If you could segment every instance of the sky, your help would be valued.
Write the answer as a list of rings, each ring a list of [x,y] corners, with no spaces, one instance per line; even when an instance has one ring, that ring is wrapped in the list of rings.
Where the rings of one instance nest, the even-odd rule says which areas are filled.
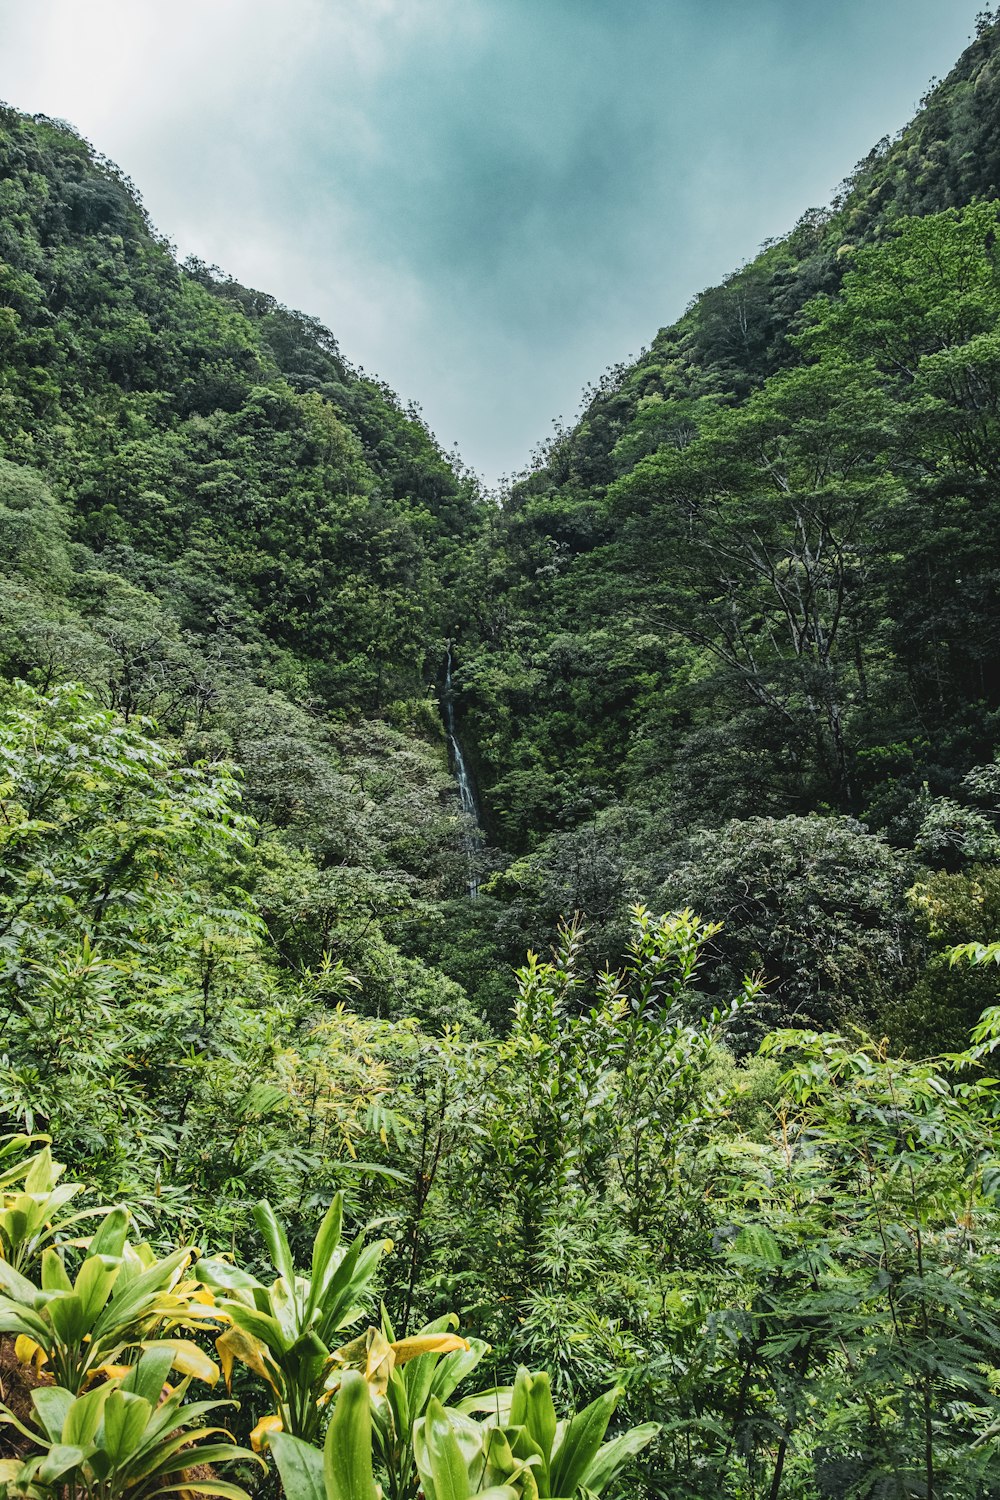
[[[805,209],[824,204],[857,161],[913,114],[932,77],[945,75],[970,37],[982,0],[52,0],[0,0],[0,99],[70,122],[134,180],[156,227],[178,248],[317,317],[333,331],[345,356],[420,405],[431,430],[489,482],[524,468],[535,446],[578,410],[582,390],[609,366],[636,354],[700,292],[751,257],[764,239],[787,232]]]

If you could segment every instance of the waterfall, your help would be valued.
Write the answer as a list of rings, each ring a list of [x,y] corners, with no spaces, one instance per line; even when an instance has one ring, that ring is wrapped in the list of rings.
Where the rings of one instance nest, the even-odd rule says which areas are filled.
[[[442,708],[449,754],[457,786],[461,808],[464,815],[462,840],[467,862],[467,888],[470,899],[478,896],[478,858],[482,842],[479,821],[479,812],[472,781],[457,734],[452,681],[452,651],[450,640],[447,647],[446,668],[442,698]]]

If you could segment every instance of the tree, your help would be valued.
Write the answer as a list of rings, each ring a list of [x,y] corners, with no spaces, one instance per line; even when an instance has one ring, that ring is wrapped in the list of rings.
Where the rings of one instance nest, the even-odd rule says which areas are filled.
[[[832,362],[775,377],[738,412],[721,411],[707,418],[699,439],[680,450],[668,447],[642,463],[610,492],[609,502],[626,527],[626,550],[639,574],[652,582],[651,605],[712,662],[725,690],[784,723],[786,735],[798,746],[804,776],[819,776],[813,791],[848,809],[855,802],[854,741],[872,694],[882,691],[886,666],[879,642],[878,537],[895,500],[896,486],[889,469],[892,412],[865,373]]]
[[[3,874],[0,883],[0,940],[7,1005],[0,1032],[8,1063],[4,1105],[33,1129],[38,1123],[59,1130],[69,1152],[86,1155],[98,1149],[127,1157],[127,1117],[140,1129],[155,1098],[173,1101],[175,1129],[183,1125],[185,1085],[175,1083],[175,1058],[188,1047],[212,1052],[221,1040],[215,1013],[224,973],[255,940],[256,922],[234,876],[234,860],[246,838],[246,825],[237,808],[234,781],[228,767],[177,768],[147,733],[149,725],[128,726],[77,688],[61,687],[44,696],[23,685],[9,692],[0,723]]]
[[[661,889],[664,901],[683,901],[724,926],[710,946],[714,962],[709,971],[710,993],[726,995],[744,972],[760,972],[765,982],[763,1014],[750,1017],[750,1034],[759,1040],[763,1018],[810,1027],[857,1022],[878,1027],[884,1007],[911,983],[919,967],[921,947],[906,894],[914,875],[909,860],[851,818],[814,816],[739,820],[693,836]]]

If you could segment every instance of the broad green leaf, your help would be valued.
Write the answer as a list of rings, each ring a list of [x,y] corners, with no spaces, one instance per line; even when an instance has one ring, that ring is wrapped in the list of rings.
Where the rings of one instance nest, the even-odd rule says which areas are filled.
[[[548,1470],[548,1453],[543,1451],[526,1426],[506,1427],[503,1432],[506,1437],[512,1459],[526,1465],[530,1464],[530,1471],[540,1500],[548,1500],[549,1493]],[[513,1472],[509,1466],[503,1472],[501,1477],[506,1478]],[[490,1428],[491,1435],[501,1430]],[[490,1455],[493,1458],[493,1448],[491,1444]]]
[[[31,1399],[42,1427],[50,1440],[54,1442],[61,1438],[66,1421],[74,1400],[73,1393],[58,1386],[37,1387],[31,1394]]]
[[[584,1474],[582,1486],[598,1496],[622,1467],[632,1459],[656,1437],[661,1427],[656,1423],[646,1423],[610,1440],[601,1447]]]
[[[30,1308],[35,1305],[38,1289],[34,1284],[5,1261],[0,1258],[0,1290],[16,1301]]]
[[[104,1426],[103,1447],[116,1467],[121,1466],[139,1445],[146,1428],[152,1408],[150,1402],[138,1395],[118,1389],[111,1392],[107,1399],[104,1410]]]
[[[261,1283],[253,1276],[227,1261],[219,1259],[207,1258],[198,1260],[194,1268],[194,1274],[210,1287],[225,1290],[243,1290],[251,1292],[261,1287]]]
[[[120,1206],[111,1210],[98,1227],[91,1239],[88,1249],[89,1255],[104,1255],[119,1257],[123,1253],[129,1220],[128,1210]]]
[[[323,1455],[308,1444],[283,1432],[275,1432],[269,1435],[268,1444],[275,1457],[285,1495],[288,1500],[328,1500],[324,1476],[324,1464]]]
[[[534,1374],[527,1394],[525,1426],[542,1456],[547,1480],[551,1456],[556,1434],[557,1420],[551,1394],[550,1380],[547,1371]]]
[[[120,1271],[120,1265],[113,1263],[109,1266],[103,1257],[89,1254],[77,1276],[74,1289],[81,1301],[85,1323],[89,1328],[108,1300]]]
[[[418,1410],[410,1402],[407,1386],[399,1372],[393,1371],[386,1388],[386,1399],[391,1412],[391,1425],[396,1434],[409,1434],[412,1422]],[[381,1414],[377,1406],[373,1413],[373,1418],[378,1419]]]
[[[524,1491],[525,1500],[538,1500],[538,1489],[534,1476],[538,1452],[524,1428],[505,1430],[490,1426],[482,1428],[462,1417],[451,1417],[461,1447],[464,1427],[466,1435],[466,1445],[463,1450],[475,1491],[482,1486],[489,1487],[516,1481]],[[467,1439],[472,1436],[467,1427],[477,1428],[475,1435],[481,1447],[481,1454],[475,1456]],[[510,1439],[511,1433],[521,1440],[524,1452],[515,1456]]]
[[[212,1478],[193,1480],[187,1479],[183,1482],[173,1485],[160,1485],[157,1494],[177,1493],[184,1497],[191,1495],[210,1497],[218,1497],[218,1500],[251,1500],[249,1493],[241,1487],[230,1482]],[[289,1500],[296,1493],[291,1490],[285,1490]]]
[[[270,1287],[270,1312],[279,1325],[287,1349],[293,1348],[309,1327],[309,1320],[302,1316],[307,1298],[303,1295],[305,1288],[300,1278],[298,1289],[279,1277]]]
[[[454,1408],[464,1414],[480,1413],[493,1419],[497,1424],[502,1426],[513,1425],[511,1419],[513,1387],[508,1386],[488,1388],[473,1394],[459,1401]]]
[[[161,1348],[149,1349],[147,1345],[147,1350],[132,1367],[122,1383],[122,1388],[144,1398],[153,1406],[159,1402],[163,1387],[172,1368],[172,1350]]]
[[[72,1292],[73,1285],[66,1271],[61,1255],[55,1250],[47,1247],[42,1253],[40,1270],[41,1274],[40,1278],[43,1290]]]
[[[86,1455],[82,1448],[69,1444],[55,1443],[48,1450],[39,1463],[36,1476],[47,1484],[53,1484],[70,1471],[78,1467],[85,1461]]]
[[[372,1435],[371,1408],[368,1384],[359,1371],[347,1370],[344,1374],[330,1420],[324,1445],[323,1464],[328,1500],[379,1500],[379,1490],[374,1481],[372,1467]]]
[[[110,1383],[103,1382],[84,1394],[76,1398],[66,1417],[62,1435],[65,1442],[86,1448],[91,1445],[98,1428],[105,1405],[113,1389]]]
[[[289,1345],[278,1322],[275,1318],[237,1303],[230,1303],[227,1308],[233,1321],[233,1325],[251,1335],[278,1357],[287,1352]]]
[[[270,1204],[266,1200],[262,1200],[253,1207],[253,1216],[265,1241],[275,1269],[290,1287],[294,1285],[295,1271],[288,1240]]]
[[[470,1489],[468,1467],[446,1410],[435,1398],[431,1397],[428,1403],[426,1415],[415,1422],[413,1442],[415,1459],[427,1500],[468,1500]]]
[[[338,1192],[334,1197],[314,1240],[311,1263],[311,1289],[305,1317],[310,1318],[325,1288],[333,1257],[340,1244],[343,1218],[343,1194]]]
[[[24,1335],[47,1351],[52,1345],[52,1329],[39,1314],[29,1309],[21,1308],[10,1302],[5,1302],[0,1305],[0,1333],[9,1333],[17,1336]]]
[[[572,1496],[579,1485],[599,1450],[619,1397],[618,1390],[612,1389],[601,1396],[573,1417],[563,1432],[551,1459],[549,1478],[551,1495],[556,1496]]]
[[[189,1251],[182,1248],[165,1257],[138,1275],[122,1288],[117,1283],[110,1299],[96,1321],[92,1331],[95,1338],[111,1329],[123,1326],[140,1314],[147,1315],[156,1306],[159,1296],[170,1291],[189,1259]]]
[[[45,1193],[54,1187],[56,1180],[62,1171],[62,1167],[54,1168],[50,1147],[46,1145],[34,1158],[24,1180],[24,1189],[27,1194]]]
[[[408,1390],[414,1393],[414,1402],[416,1406],[416,1392],[420,1392],[419,1410],[425,1405],[428,1396],[433,1394],[445,1405],[459,1384],[472,1373],[490,1347],[483,1340],[471,1340],[467,1349],[448,1354],[439,1359],[421,1360],[406,1366]],[[411,1386],[409,1378],[412,1370],[416,1376]]]
[[[525,1366],[519,1366],[516,1372],[515,1380],[512,1391],[509,1415],[509,1424],[513,1426],[521,1426],[526,1425],[528,1408],[528,1399],[533,1377]]]
[[[179,1338],[142,1341],[142,1348],[146,1350],[163,1350],[171,1355],[171,1368],[182,1375],[196,1378],[210,1385],[214,1385],[218,1381],[220,1372],[214,1361],[192,1340]]]
[[[47,1311],[59,1340],[66,1345],[79,1343],[91,1325],[85,1317],[82,1300],[75,1292],[71,1293],[57,1292],[50,1295],[46,1303]]]

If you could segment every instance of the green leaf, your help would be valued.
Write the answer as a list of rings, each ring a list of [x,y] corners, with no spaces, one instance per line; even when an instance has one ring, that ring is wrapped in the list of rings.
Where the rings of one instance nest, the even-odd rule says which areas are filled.
[[[379,1500],[379,1490],[374,1481],[372,1467],[372,1428],[370,1398],[367,1382],[360,1372],[347,1369],[342,1377],[340,1388],[327,1431],[323,1460],[328,1500]]]
[[[103,1447],[115,1467],[120,1467],[138,1446],[145,1432],[152,1408],[150,1402],[137,1394],[116,1389],[108,1396],[104,1411],[104,1430]]]
[[[106,1382],[95,1387],[83,1395],[77,1397],[67,1415],[62,1436],[65,1441],[87,1449],[92,1444],[100,1422],[105,1405],[114,1388]]]
[[[270,1204],[265,1199],[254,1205],[253,1215],[267,1246],[273,1264],[279,1275],[292,1287],[295,1280],[295,1269],[288,1241],[283,1229],[279,1223]]]
[[[507,1454],[511,1459],[530,1466],[530,1474],[536,1491],[541,1500],[548,1500],[549,1495],[548,1468],[548,1453],[543,1451],[525,1426],[505,1428],[502,1434],[507,1440]],[[490,1441],[489,1456],[491,1460],[505,1456],[497,1444]],[[507,1477],[512,1473],[513,1464],[509,1464],[502,1469],[502,1477]],[[490,1428],[490,1438],[501,1430]]]
[[[511,1426],[526,1426],[528,1409],[528,1400],[533,1377],[525,1366],[519,1366],[516,1372],[515,1381],[512,1391],[508,1421]]]
[[[241,1290],[252,1291],[262,1288],[258,1279],[227,1261],[211,1258],[199,1259],[194,1268],[194,1273],[198,1278],[209,1286],[223,1290]]]
[[[268,1439],[268,1446],[274,1454],[284,1491],[289,1500],[328,1500],[324,1477],[324,1457],[315,1449],[301,1440],[282,1432],[273,1432]]]
[[[600,1494],[621,1468],[646,1447],[659,1434],[660,1426],[656,1423],[646,1423],[610,1440],[602,1446],[584,1474],[582,1486],[596,1495]]]
[[[434,1394],[444,1405],[462,1381],[474,1370],[488,1351],[489,1347],[483,1340],[470,1340],[470,1349],[458,1350],[437,1358],[436,1365],[432,1356],[426,1358],[430,1378],[428,1394]],[[404,1374],[409,1375],[412,1365],[404,1367]],[[422,1359],[412,1362],[416,1366],[425,1363]],[[427,1398],[425,1394],[420,1403],[421,1408]]]
[[[310,1317],[323,1290],[332,1258],[340,1242],[343,1218],[343,1194],[338,1192],[334,1197],[316,1235],[313,1246],[311,1266],[312,1282],[306,1317]]]
[[[84,1262],[76,1278],[75,1291],[81,1301],[86,1326],[91,1326],[106,1303],[120,1271],[120,1264],[113,1264],[109,1267],[103,1257],[91,1254]]]
[[[46,1145],[33,1159],[24,1179],[24,1189],[27,1194],[45,1193],[53,1188],[62,1168],[56,1170],[53,1163],[50,1147]]]
[[[73,1285],[66,1271],[61,1255],[55,1250],[50,1247],[43,1251],[41,1259],[41,1281],[42,1289],[48,1291],[56,1291],[73,1292]]]
[[[91,1239],[88,1249],[88,1255],[103,1255],[119,1257],[123,1254],[129,1219],[128,1210],[120,1206],[110,1211],[99,1226]]]
[[[155,1407],[158,1402],[172,1367],[173,1351],[168,1348],[157,1348],[146,1351],[131,1369],[123,1381],[121,1389],[142,1397]]]
[[[251,1500],[247,1490],[233,1483],[212,1478],[194,1481],[186,1480],[175,1485],[161,1485],[158,1489],[157,1494],[178,1493],[183,1496],[194,1495],[209,1497],[218,1497],[218,1500]],[[287,1489],[288,1500],[292,1500],[295,1492]]]
[[[416,1407],[411,1403],[407,1386],[403,1377],[404,1373],[393,1369],[388,1382],[386,1392],[386,1400],[391,1411],[391,1423],[395,1433],[404,1436],[409,1435],[413,1420],[420,1408]]]
[[[470,1489],[468,1468],[445,1408],[432,1396],[428,1403],[426,1415],[415,1422],[413,1443],[415,1459],[427,1500],[468,1500]]]
[[[51,1446],[38,1465],[37,1477],[47,1484],[53,1484],[68,1472],[78,1467],[85,1462],[86,1454],[82,1449],[74,1445],[56,1443]]]
[[[572,1496],[596,1456],[619,1398],[619,1391],[612,1389],[601,1396],[573,1417],[563,1432],[550,1463],[550,1491],[555,1496]]]
[[[261,1342],[276,1356],[285,1355],[288,1351],[290,1346],[277,1319],[238,1303],[229,1303],[227,1309],[235,1325]]]
[[[88,1328],[81,1299],[76,1293],[57,1292],[50,1295],[47,1304],[47,1310],[54,1329],[61,1343],[65,1345],[76,1345],[81,1341]]]
[[[58,1386],[37,1387],[31,1394],[31,1399],[42,1427],[51,1442],[57,1441],[61,1438],[68,1415],[74,1400],[73,1393]]]
[[[527,1393],[526,1415],[524,1420],[526,1429],[542,1455],[547,1481],[549,1477],[549,1466],[557,1428],[557,1418],[551,1395],[550,1380],[547,1372],[539,1372],[534,1375]]]
[[[4,1260],[0,1259],[0,1289],[16,1302],[23,1304],[29,1308],[35,1305],[38,1289],[32,1282],[18,1272]]]
[[[141,1314],[145,1315],[155,1303],[159,1294],[170,1290],[188,1259],[189,1251],[181,1248],[153,1264],[123,1285],[120,1279],[113,1290],[113,1294],[96,1321],[92,1331],[95,1338],[113,1328],[122,1327],[130,1320]]]

